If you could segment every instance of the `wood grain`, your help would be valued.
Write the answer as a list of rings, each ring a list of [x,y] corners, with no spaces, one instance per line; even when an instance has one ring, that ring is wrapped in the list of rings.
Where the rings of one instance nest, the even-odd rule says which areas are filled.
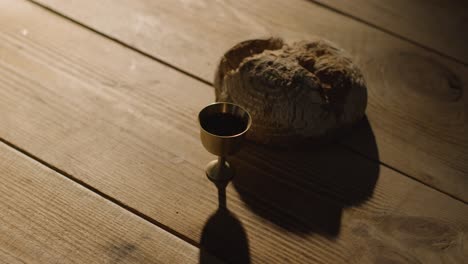
[[[217,61],[224,52],[238,42],[247,39],[271,35],[279,35],[291,40],[308,38],[313,35],[320,35],[337,43],[349,52],[363,71],[368,83],[369,99],[367,113],[375,134],[381,161],[433,187],[455,196],[464,201],[468,201],[468,121],[468,96],[464,91],[468,82],[468,72],[467,68],[382,32],[303,0],[279,1],[233,1],[229,2],[203,1],[147,1],[143,0],[95,1],[85,0],[75,1],[37,0],[41,3],[110,36],[211,82]],[[373,158],[361,145],[357,138],[344,142],[356,151]]]
[[[108,201],[101,197],[7,146],[0,142],[0,263],[163,263],[198,263],[198,248],[191,245]]]
[[[452,57],[464,63],[468,63],[468,53],[466,47],[468,40],[467,34],[465,34],[468,23],[468,3],[463,0],[439,0],[435,1],[415,0],[411,1],[399,0],[390,1],[368,0],[349,1],[329,0],[313,0],[355,17],[425,46]]]
[[[234,237],[221,237],[232,243],[230,249],[254,262],[281,263],[289,261],[297,263],[367,263],[415,260],[424,263],[454,263],[467,258],[466,242],[468,208],[462,203],[367,159],[336,146],[300,153],[282,152],[267,150],[255,145],[246,145],[242,154],[231,160],[238,170],[236,181],[225,190],[229,212],[217,210],[218,199],[215,187],[205,178],[203,167],[213,158],[200,145],[196,117],[198,110],[214,99],[212,88],[150,59],[24,1],[2,0],[0,4],[0,39],[0,137],[28,151],[32,154],[192,240],[209,245],[210,237],[227,223],[238,230]],[[216,255],[230,261],[228,255]]]

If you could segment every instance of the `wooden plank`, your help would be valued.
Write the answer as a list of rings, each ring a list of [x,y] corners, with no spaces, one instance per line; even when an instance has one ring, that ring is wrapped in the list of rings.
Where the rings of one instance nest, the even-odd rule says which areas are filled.
[[[464,201],[468,201],[468,124],[467,120],[468,96],[463,92],[468,82],[468,69],[458,64],[427,52],[422,49],[308,2],[299,0],[283,1],[233,1],[228,3],[212,1],[147,1],[143,0],[95,1],[85,0],[75,1],[39,0],[38,1],[99,31],[209,81],[214,74],[216,63],[224,51],[239,41],[266,35],[281,35],[288,39],[304,39],[311,35],[321,35],[337,43],[350,52],[363,71],[368,83],[369,93],[368,117],[376,137],[379,157],[381,161],[433,187],[455,196]],[[372,153],[367,152],[358,139],[352,138],[344,143],[373,159]]]
[[[0,142],[0,263],[157,263],[197,263],[199,250],[195,247],[112,203],[14,150]]]
[[[0,136],[47,162],[192,240],[198,242],[221,258],[236,262],[235,257],[253,262],[282,263],[368,263],[398,261],[419,261],[423,263],[444,263],[459,262],[467,257],[466,240],[468,209],[464,204],[386,168],[336,146],[303,153],[276,152],[249,145],[232,161],[238,170],[236,181],[226,189],[229,211],[218,210],[217,191],[205,177],[203,168],[212,157],[201,146],[195,117],[199,109],[213,100],[212,88],[141,55],[23,1],[3,0],[0,4],[1,15],[0,44]],[[227,253],[219,245],[226,245]]]
[[[468,3],[464,0],[441,0],[435,1],[415,0],[411,1],[401,0],[386,1],[374,0],[340,1],[338,0],[313,0],[339,11],[353,16],[391,32],[452,57],[464,63],[468,63],[468,53],[466,47],[466,43],[468,43],[468,37],[465,33],[468,26]]]

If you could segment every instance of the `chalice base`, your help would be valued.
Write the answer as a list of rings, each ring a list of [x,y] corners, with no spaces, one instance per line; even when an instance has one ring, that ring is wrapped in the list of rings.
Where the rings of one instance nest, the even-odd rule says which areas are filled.
[[[223,160],[213,160],[207,164],[206,169],[205,167],[206,174],[209,180],[215,182],[221,182],[228,181],[232,179],[234,175],[234,170],[227,161]]]

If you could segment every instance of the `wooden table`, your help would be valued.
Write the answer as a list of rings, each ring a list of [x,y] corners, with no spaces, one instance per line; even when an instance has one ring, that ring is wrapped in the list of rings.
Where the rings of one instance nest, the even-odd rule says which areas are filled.
[[[468,256],[468,130],[467,7],[462,1],[385,1],[287,0],[226,1],[192,0],[68,0],[0,0],[0,263],[412,263],[466,263]],[[215,99],[211,83],[217,61],[223,52],[240,40],[278,34],[289,40],[304,39],[318,34],[337,43],[349,52],[363,71],[368,83],[369,101],[366,120],[350,135],[333,144],[308,151],[280,151],[249,144],[232,160],[238,170],[237,176],[221,196],[227,199],[227,210],[218,209],[218,193],[214,185],[206,179],[203,168],[213,157],[200,145],[196,117],[200,109]]]

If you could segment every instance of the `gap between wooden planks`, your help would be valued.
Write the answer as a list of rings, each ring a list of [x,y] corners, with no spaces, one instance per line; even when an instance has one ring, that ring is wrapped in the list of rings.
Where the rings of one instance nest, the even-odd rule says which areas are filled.
[[[0,263],[116,263],[120,262],[131,263],[197,263],[199,252],[197,248],[105,200],[79,185],[69,180],[1,143],[0,144]],[[213,264],[217,260],[212,257]]]
[[[0,83],[0,136],[54,166],[195,241],[201,240],[217,206],[216,191],[204,176],[203,167],[212,158],[200,145],[195,117],[199,109],[213,99],[211,88],[97,35],[25,2],[4,0],[1,4],[0,75],[2,79]],[[456,262],[466,258],[465,239],[468,210],[464,204],[373,162],[333,146],[321,151],[307,153],[301,163],[291,160],[277,161],[291,156],[248,145],[243,154],[234,159],[245,178],[227,189],[228,207],[245,229],[248,253],[253,262],[282,262],[289,260],[296,262],[370,263],[384,261]],[[336,185],[337,175],[333,169],[340,167],[323,164],[332,160],[345,167],[343,171],[347,185]],[[361,191],[369,192],[355,204],[346,204],[348,195],[360,195]],[[362,173],[372,172],[370,186],[361,183]],[[327,230],[327,219],[334,223],[333,230]],[[275,195],[277,190],[289,195]],[[288,200],[297,202],[289,205]]]
[[[344,14],[348,15],[376,26],[383,30],[387,31],[422,45],[454,59],[466,65],[468,62],[468,53],[466,47],[468,40],[467,34],[465,33],[468,26],[468,20],[466,15],[468,11],[468,5],[466,1],[462,0],[430,1],[418,1],[396,0],[391,1],[369,0],[346,1],[330,0],[310,0],[324,5]]]
[[[369,93],[368,117],[375,135],[380,161],[387,165],[435,188],[466,202],[468,198],[468,120],[468,97],[464,90],[468,81],[468,68],[433,54],[406,42],[306,1],[299,0],[281,1],[234,1],[230,2],[200,1],[184,1],[179,3],[171,0],[151,1],[144,0],[94,1],[84,0],[77,1],[35,0],[40,3],[105,35],[141,51],[206,81],[211,82],[217,62],[224,51],[240,41],[261,36],[280,35],[288,39],[303,39],[310,35],[321,35],[337,43],[351,53],[357,64],[361,66],[368,83]],[[359,139],[351,138],[343,143],[371,159],[375,158],[361,144]]]

